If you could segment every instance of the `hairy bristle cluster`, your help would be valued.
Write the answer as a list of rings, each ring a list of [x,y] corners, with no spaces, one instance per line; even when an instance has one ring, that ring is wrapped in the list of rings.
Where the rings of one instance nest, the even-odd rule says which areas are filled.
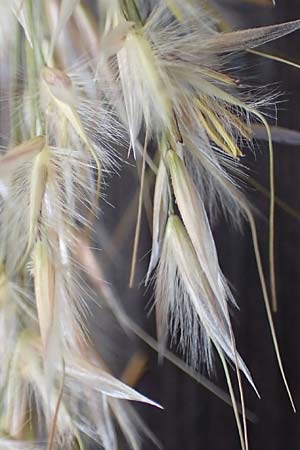
[[[122,165],[123,149],[142,166],[140,199],[131,269],[131,285],[134,281],[140,232],[145,172],[155,174],[152,251],[146,282],[155,279],[155,305],[157,321],[158,347],[163,354],[169,337],[179,345],[191,365],[197,369],[200,363],[213,371],[213,348],[218,352],[226,370],[226,358],[236,367],[238,378],[241,370],[255,388],[250,372],[237,351],[227,305],[236,303],[220,267],[210,223],[216,211],[222,208],[237,224],[242,216],[252,216],[233,176],[240,171],[239,159],[252,143],[252,123],[260,121],[270,130],[260,108],[268,103],[268,97],[253,99],[230,66],[231,53],[249,50],[300,28],[300,21],[249,30],[223,33],[206,5],[200,1],[158,0],[99,0],[92,3],[76,0],[1,0],[0,5],[0,68],[2,104],[0,127],[4,150],[0,160],[0,377],[1,397],[0,420],[0,449],[42,449],[46,440],[48,449],[84,449],[90,440],[98,442],[105,450],[116,450],[118,446],[116,424],[133,450],[141,449],[139,428],[153,439],[127,400],[156,404],[112,376],[109,369],[94,351],[90,342],[87,316],[89,309],[88,295],[81,281],[84,269],[89,276],[91,254],[87,256],[89,238],[97,218],[104,177],[109,186],[109,173]],[[242,449],[248,449],[245,429],[240,433]],[[86,250],[77,251],[83,241]]]

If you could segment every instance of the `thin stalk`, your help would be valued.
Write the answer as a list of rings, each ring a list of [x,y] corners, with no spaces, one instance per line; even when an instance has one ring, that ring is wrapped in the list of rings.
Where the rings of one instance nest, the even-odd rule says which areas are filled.
[[[21,26],[17,23],[16,30],[16,45],[14,63],[14,79],[12,93],[12,130],[11,143],[10,143],[12,147],[21,141],[22,133],[20,123],[18,104],[19,95],[18,76],[18,68],[21,61],[23,44],[22,34],[21,30]]]
[[[242,410],[242,414],[243,426],[244,434],[245,450],[249,450],[248,433],[247,426],[246,411],[245,404],[244,395],[241,377],[240,371],[238,363],[238,358],[236,344],[234,335],[231,324],[230,325],[230,336],[232,344],[234,351],[234,355],[235,363],[237,378],[240,397]]]
[[[274,232],[275,218],[275,186],[274,155],[272,139],[271,131],[269,125],[263,115],[255,111],[255,114],[261,121],[265,127],[267,132],[268,137],[269,151],[269,172],[270,194],[269,224],[269,255],[270,275],[271,295],[273,311],[277,313],[278,307],[276,288],[275,263],[275,248],[274,250],[275,242]]]
[[[254,250],[262,291],[269,324],[271,332],[272,339],[281,375],[289,398],[293,410],[296,414],[296,409],[289,386],[287,380],[283,366],[282,362],[278,343],[271,309],[269,300],[261,258],[258,241],[256,226],[253,216],[248,206],[241,204],[248,218],[251,230]]]
[[[141,176],[140,189],[138,205],[138,210],[136,226],[134,242],[132,258],[129,285],[130,288],[132,288],[134,283],[138,253],[138,249],[140,238],[141,223],[143,203],[143,194],[145,177],[146,159],[147,150],[148,136],[148,130],[146,130],[143,154],[142,165]]]
[[[35,98],[36,92],[36,82],[37,84],[36,67],[34,53],[28,41],[26,41],[25,45],[27,69],[28,88],[29,92],[30,112],[30,135],[32,139],[37,135],[36,122],[37,115]]]
[[[32,41],[33,49],[35,56],[35,60],[37,63],[39,57],[41,61],[41,64],[45,65],[46,63],[38,38],[36,32],[35,24],[34,23],[33,4],[33,0],[28,0],[29,21],[29,24],[32,36]]]
[[[278,56],[256,50],[250,49],[246,51],[249,53],[263,57],[267,59],[273,60],[293,67],[298,69],[300,68],[300,64],[297,63]]]
[[[28,83],[30,103],[31,115],[31,137],[41,133],[43,126],[43,122],[38,102],[37,95],[37,87],[39,83],[39,74],[41,65],[45,64],[45,59],[42,52],[37,36],[34,22],[33,5],[32,0],[28,0],[29,24],[30,29],[32,37],[32,41],[33,49],[30,46],[27,40],[26,45],[26,59],[28,74]]]
[[[49,435],[49,439],[47,447],[47,450],[53,450],[54,440],[55,436],[55,432],[57,424],[59,409],[62,401],[63,393],[65,378],[65,364],[63,360],[62,362],[62,375],[58,399],[56,405],[54,414],[51,426],[50,434]]]
[[[223,367],[223,368],[225,375],[227,384],[231,399],[235,417],[235,420],[237,425],[240,441],[242,450],[246,450],[245,438],[244,437],[243,431],[238,412],[237,404],[232,384],[227,364],[223,354],[219,349],[217,345],[216,348],[219,354]]]

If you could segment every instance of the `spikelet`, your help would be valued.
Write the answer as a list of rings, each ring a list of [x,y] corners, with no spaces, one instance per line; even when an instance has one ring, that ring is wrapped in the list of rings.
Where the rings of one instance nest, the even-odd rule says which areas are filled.
[[[82,364],[82,354],[76,358],[67,355],[65,368],[64,395],[59,407],[57,419],[57,432],[55,439],[62,448],[72,448],[74,441],[79,440],[79,433],[85,434],[89,437],[103,443],[107,442],[106,437],[108,431],[102,416],[109,418],[109,410],[105,411],[112,401],[112,413],[118,399],[145,402],[159,406],[117,380],[110,375],[104,370],[89,363]],[[42,433],[42,440],[46,439],[44,426],[50,431],[51,422],[54,416],[59,398],[58,386],[62,375],[62,366],[56,360],[52,369],[55,376],[55,381],[49,394],[43,367],[42,346],[37,335],[27,332],[22,332],[16,342],[16,346],[7,381],[7,387],[4,397],[5,410],[6,415],[1,415],[2,425],[9,434],[14,436],[13,430],[21,432],[25,425],[27,408],[31,408],[31,402],[35,401],[38,407],[40,433]],[[86,408],[82,417],[77,414],[78,408],[84,398],[86,402]],[[127,414],[125,406],[120,406],[120,419],[124,421]],[[23,401],[22,405],[16,401],[19,397]],[[111,446],[107,445],[103,448],[109,450]],[[127,424],[131,423],[128,417]]]
[[[180,219],[175,216],[170,216],[167,224],[164,244],[156,281],[156,303],[159,332],[161,338],[166,339],[168,321],[174,337],[180,329],[180,344],[183,350],[188,349],[191,363],[196,364],[198,359],[196,349],[202,349],[204,361],[211,365],[212,361],[210,350],[210,341],[224,352],[234,362],[234,350],[231,342],[229,316],[226,303],[226,298],[217,298],[214,293],[191,241]],[[250,374],[243,361],[239,358],[240,366],[252,385],[253,384]],[[199,332],[200,326],[202,331],[202,346]],[[194,347],[194,341],[199,344]],[[193,272],[189,268],[193,266]]]
[[[167,172],[164,161],[161,159],[156,179],[154,196],[153,209],[153,219],[152,242],[151,258],[149,264],[147,276],[146,281],[146,285],[148,281],[151,273],[157,265],[159,258],[163,237],[165,226],[167,221],[169,200],[168,193],[168,181]]]
[[[235,157],[240,156],[240,151],[236,144],[236,140],[232,138],[233,130],[237,130],[243,135],[247,129],[236,113],[228,122],[231,107],[226,108],[226,93],[237,85],[236,81],[222,71],[225,59],[221,56],[236,50],[251,48],[292,32],[299,28],[300,21],[268,27],[257,28],[254,33],[250,30],[232,33],[217,33],[213,26],[209,26],[208,14],[200,7],[196,18],[190,17],[183,22],[175,19],[166,5],[162,3],[153,8],[145,23],[135,22],[135,27],[130,30],[131,23],[128,18],[134,20],[132,9],[128,8],[125,15],[118,11],[114,27],[106,36],[106,42],[112,42],[116,52],[117,66],[113,65],[109,73],[117,71],[118,79],[111,78],[107,81],[113,85],[111,89],[115,94],[112,99],[124,120],[124,111],[129,129],[132,146],[136,141],[143,122],[148,130],[158,136],[166,130],[174,135],[176,128],[173,117],[175,111],[183,131],[195,129],[194,120],[205,120],[206,132],[214,135],[214,139],[224,148],[223,140],[227,143],[226,150]],[[219,86],[224,89],[223,99],[218,99],[215,89]],[[97,68],[97,78],[107,73],[105,66],[100,72]],[[119,44],[115,46],[114,41],[119,34]],[[121,91],[123,98],[123,107],[119,99]],[[237,101],[238,108],[242,107],[242,101]],[[125,41],[123,30],[127,28]],[[112,56],[110,49],[107,56]],[[100,62],[103,66],[103,57]]]
[[[54,361],[62,361],[63,355],[62,351],[63,347],[62,330],[59,320],[56,293],[56,274],[55,269],[49,258],[48,249],[47,245],[41,241],[37,241],[35,245],[34,254],[34,278],[35,294],[40,330],[43,347],[45,373],[49,387],[53,382],[53,373]]]
[[[202,200],[198,195],[195,187],[190,179],[187,171],[181,159],[174,151],[169,151],[167,155],[168,168],[170,172],[176,202],[186,229],[194,248],[201,266],[214,293],[216,298],[220,299],[220,309],[226,311],[226,289],[218,262],[217,253],[207,217]]]
[[[0,231],[1,239],[1,256],[3,260],[7,260],[7,270],[14,275],[25,256],[26,257],[31,245],[41,206],[42,199],[45,187],[43,152],[44,137],[38,137],[23,143],[13,149],[8,151],[3,157],[3,174],[1,178],[3,185],[4,193],[0,218],[2,226]],[[17,214],[14,208],[15,203],[23,204]],[[39,152],[42,152],[42,158],[39,158]],[[10,248],[16,248],[13,253]],[[4,170],[7,165],[8,171]]]
[[[41,72],[41,88],[40,95],[42,106],[46,114],[49,137],[53,145],[59,147],[71,147],[77,151],[85,147],[82,158],[88,164],[94,165],[97,172],[97,185],[95,194],[96,200],[100,194],[100,186],[102,173],[118,166],[118,158],[116,154],[112,158],[112,145],[120,135],[120,127],[114,115],[103,109],[101,101],[98,96],[92,81],[84,83],[81,78],[81,74],[77,75],[78,83],[73,83],[70,77],[64,72],[55,68],[44,67]],[[89,99],[95,94],[95,100]],[[96,209],[96,203],[93,208]],[[99,102],[100,107],[96,104]]]
[[[122,104],[116,94],[113,95],[114,103],[126,124],[128,124],[130,139],[131,144],[135,153],[136,142],[143,122],[144,121],[149,132],[157,132],[164,127],[168,128],[171,122],[171,104],[164,90],[164,85],[161,77],[159,63],[149,41],[147,40],[143,27],[139,24],[125,19],[124,15],[119,11],[117,22],[114,23],[114,28],[108,32],[105,38],[105,42],[109,43],[107,51],[103,50],[101,56],[101,64],[115,53],[117,60],[119,83],[111,87],[112,93],[120,91],[123,98]],[[100,73],[100,64],[97,70],[96,77],[98,78],[102,75],[103,69]],[[106,67],[106,71],[111,72]]]

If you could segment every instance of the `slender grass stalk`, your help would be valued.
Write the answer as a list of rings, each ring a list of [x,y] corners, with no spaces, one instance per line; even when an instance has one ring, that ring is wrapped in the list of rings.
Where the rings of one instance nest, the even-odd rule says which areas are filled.
[[[248,52],[262,57],[268,59],[282,63],[298,69],[300,68],[300,64],[297,63],[288,59],[274,55],[264,52],[256,50],[248,50]]]
[[[282,362],[278,343],[273,319],[269,301],[263,268],[260,253],[255,222],[252,214],[250,210],[246,207],[245,209],[249,222],[253,239],[253,243],[259,276],[262,289],[264,301],[266,309],[268,320],[270,327],[273,343],[277,359],[279,368],[286,390],[292,407],[294,412],[296,412],[296,408],[293,399],[286,377]]]
[[[57,424],[58,415],[60,406],[62,401],[64,385],[65,383],[65,368],[63,363],[63,371],[61,383],[59,391],[59,394],[55,411],[53,418],[47,447],[47,450],[52,450],[54,446],[55,432],[55,431]]]
[[[146,159],[148,140],[148,131],[146,130],[142,163],[141,173],[140,190],[138,202],[138,208],[136,228],[135,232],[133,252],[132,257],[130,277],[129,283],[129,287],[132,288],[134,283],[136,266],[137,262],[138,253],[138,249],[140,237],[141,225],[142,214],[143,202],[143,196],[145,176],[146,163]]]
[[[246,450],[248,444],[245,442],[247,442],[246,438],[244,434],[237,408],[237,404],[231,380],[230,375],[226,361],[226,360],[223,355],[222,352],[218,352],[221,360],[225,375],[230,395],[232,402],[235,418],[237,426],[242,450]]]
[[[266,129],[268,137],[269,151],[269,159],[270,165],[269,169],[270,187],[270,200],[269,223],[269,256],[270,272],[271,294],[273,311],[277,312],[278,307],[277,300],[276,287],[275,264],[274,246],[275,244],[274,230],[275,220],[275,188],[274,155],[272,139],[271,131],[269,126],[265,118],[260,114],[256,113],[257,117],[261,120]]]

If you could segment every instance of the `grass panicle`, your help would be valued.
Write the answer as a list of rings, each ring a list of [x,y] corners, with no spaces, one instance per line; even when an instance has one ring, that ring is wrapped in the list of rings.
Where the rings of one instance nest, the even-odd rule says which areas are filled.
[[[120,171],[126,157],[139,168],[140,184],[131,269],[130,288],[138,282],[136,268],[139,263],[143,205],[152,221],[152,247],[145,285],[153,281],[158,343],[127,318],[122,306],[110,305],[121,325],[137,334],[152,347],[230,403],[227,396],[194,371],[205,366],[209,375],[214,372],[214,350],[221,358],[243,450],[249,449],[241,371],[256,391],[251,374],[238,352],[229,313],[230,305],[236,306],[229,284],[222,273],[212,231],[213,222],[221,209],[238,228],[245,216],[250,222],[263,293],[280,370],[292,402],[280,357],[252,213],[237,181],[243,172],[241,157],[251,149],[257,121],[265,127],[270,149],[270,271],[272,300],[276,299],[274,261],[274,165],[271,131],[263,111],[274,102],[274,94],[262,95],[241,81],[231,63],[232,54],[243,51],[258,53],[257,47],[300,29],[300,20],[255,29],[222,32],[218,21],[204,2],[191,0],[97,0],[91,9],[90,2],[75,0],[2,0],[0,4],[0,81],[1,107],[0,124],[2,151],[0,159],[0,338],[0,448],[5,450],[84,449],[93,441],[106,450],[119,449],[118,432],[122,432],[130,448],[141,450],[141,433],[160,445],[138,416],[130,402],[142,402],[156,407],[160,406],[115,377],[102,357],[94,351],[90,330],[91,283],[110,299],[109,289],[99,285],[97,261],[91,250],[96,220],[101,221],[100,209],[110,187],[110,173]],[[187,367],[166,349],[168,339],[179,345],[191,368]],[[235,367],[240,399],[236,400],[226,359]]]

